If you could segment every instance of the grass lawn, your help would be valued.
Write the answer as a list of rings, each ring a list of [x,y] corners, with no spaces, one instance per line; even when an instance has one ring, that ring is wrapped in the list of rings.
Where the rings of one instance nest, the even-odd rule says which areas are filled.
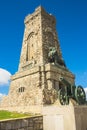
[[[0,110],[0,120],[11,119],[15,118],[28,117],[35,116],[31,114],[24,114],[15,112],[11,112],[2,110],[1,112]]]

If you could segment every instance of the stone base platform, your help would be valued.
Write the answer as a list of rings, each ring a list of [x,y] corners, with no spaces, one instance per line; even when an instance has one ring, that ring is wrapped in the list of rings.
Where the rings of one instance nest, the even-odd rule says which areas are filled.
[[[43,124],[44,130],[87,130],[87,106],[74,106],[68,105],[70,106],[47,106],[43,108]]]
[[[7,107],[0,107],[0,110],[5,110],[15,112],[13,111],[17,112],[22,113],[27,113],[40,114],[41,116],[43,106],[41,105],[32,105],[30,106],[21,106]]]
[[[87,130],[87,106],[84,105],[84,106],[73,105],[71,101],[70,104],[65,106],[61,106],[61,105],[57,103],[52,105],[43,106],[43,105],[38,106],[38,105],[27,106],[11,107],[4,107],[2,108],[1,106],[0,110],[17,111],[17,112],[39,114],[43,115],[43,130]]]

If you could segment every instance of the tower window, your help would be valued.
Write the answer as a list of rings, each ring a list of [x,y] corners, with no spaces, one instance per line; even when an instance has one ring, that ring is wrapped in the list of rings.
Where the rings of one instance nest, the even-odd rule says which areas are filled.
[[[18,92],[24,92],[25,88],[26,87],[20,87],[18,90]]]

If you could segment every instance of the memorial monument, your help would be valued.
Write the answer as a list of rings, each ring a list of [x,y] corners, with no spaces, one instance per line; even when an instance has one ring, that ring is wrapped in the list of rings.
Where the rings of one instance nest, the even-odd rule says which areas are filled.
[[[63,58],[57,33],[56,30],[56,22],[55,17],[50,14],[48,14],[40,5],[35,11],[35,12],[27,16],[24,21],[25,25],[24,35],[19,65],[18,71],[11,77],[11,81],[9,94],[5,97],[3,99],[1,105],[4,109],[8,109],[13,111],[26,112],[39,113],[43,114],[44,124],[44,130],[87,130],[87,118],[85,114],[87,114],[87,107],[83,104],[85,104],[85,94],[84,89],[80,86],[75,87],[75,77],[73,73],[69,71],[67,67]],[[46,125],[47,121],[49,123]]]

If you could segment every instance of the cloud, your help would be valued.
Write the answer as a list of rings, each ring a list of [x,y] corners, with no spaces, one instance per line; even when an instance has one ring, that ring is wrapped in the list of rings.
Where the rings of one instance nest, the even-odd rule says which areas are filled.
[[[4,94],[0,93],[0,102],[4,96],[7,96]]]
[[[0,68],[0,86],[5,85],[9,85],[10,77],[11,77],[11,73],[4,69]]]

